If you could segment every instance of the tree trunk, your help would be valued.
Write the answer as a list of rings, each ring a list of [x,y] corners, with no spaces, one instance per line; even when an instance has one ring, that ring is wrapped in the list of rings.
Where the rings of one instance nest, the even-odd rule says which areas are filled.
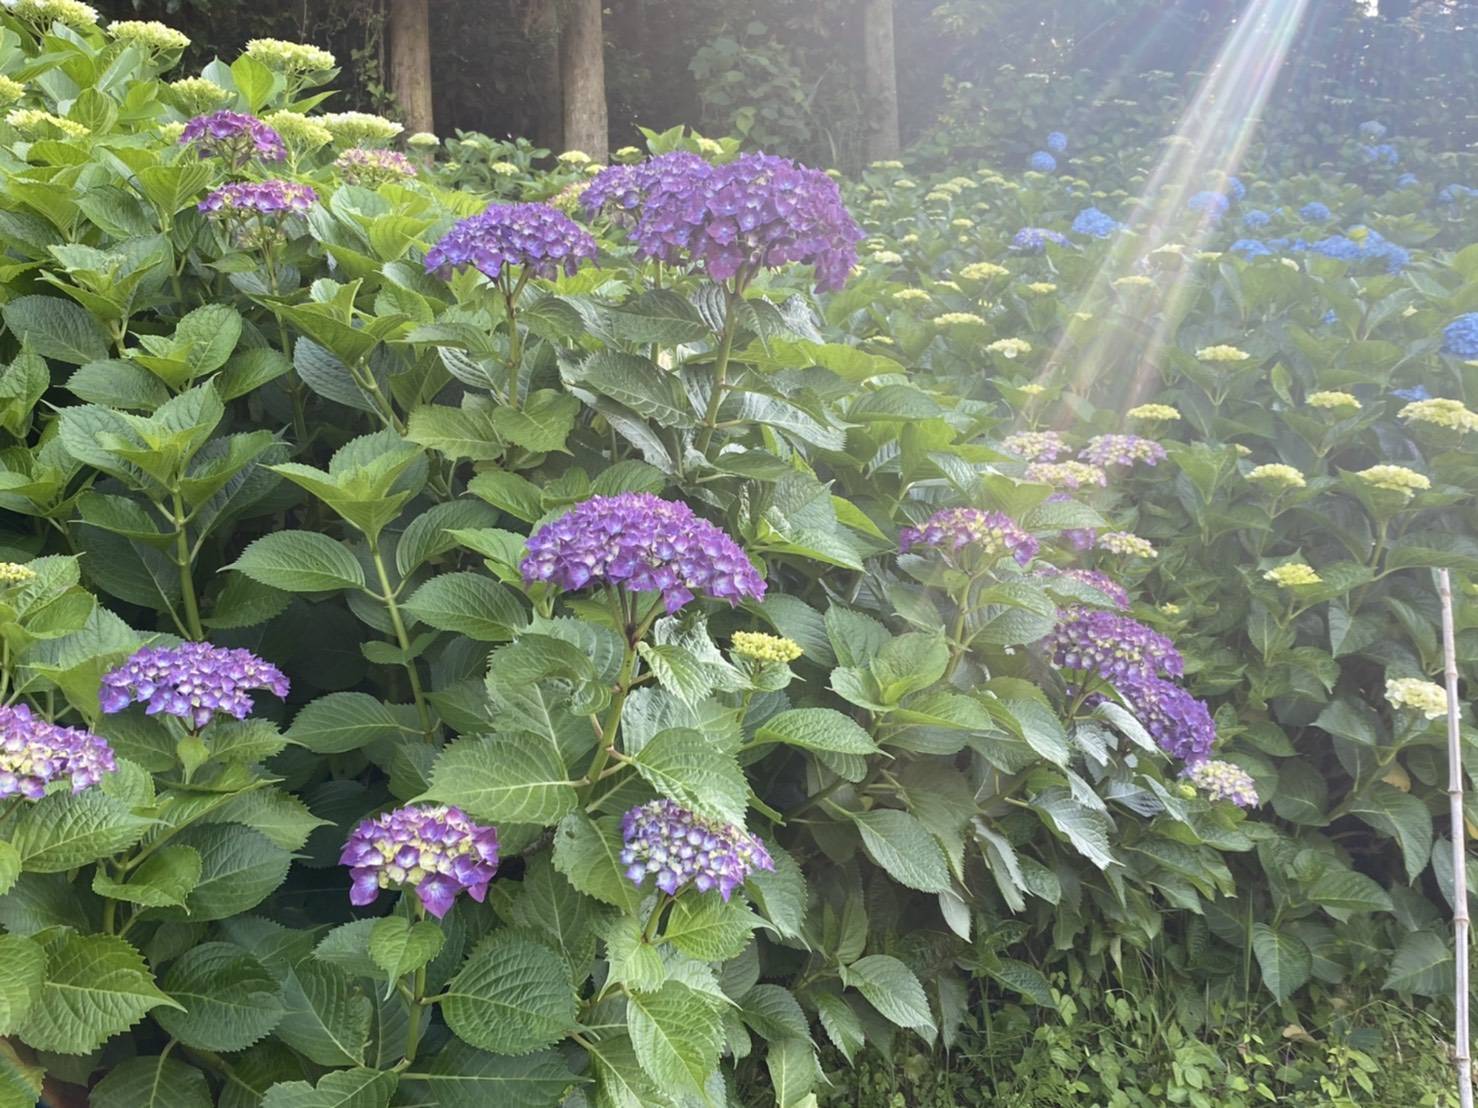
[[[387,31],[390,45],[390,88],[404,116],[407,129],[411,133],[434,130],[429,17],[429,0],[390,0]]]
[[[601,0],[574,0],[562,11],[559,45],[559,52],[563,98],[564,145],[568,149],[582,151],[599,163],[608,159],[608,115],[606,99],[603,32]]]
[[[894,26],[894,0],[864,0],[863,21],[865,88],[869,121],[866,142],[866,156],[870,162],[897,158],[900,148]]]
[[[543,55],[537,60],[537,92],[535,142],[558,154],[569,147],[564,140],[564,122],[563,91],[561,85],[561,52],[559,48],[559,37],[556,30],[550,37]]]

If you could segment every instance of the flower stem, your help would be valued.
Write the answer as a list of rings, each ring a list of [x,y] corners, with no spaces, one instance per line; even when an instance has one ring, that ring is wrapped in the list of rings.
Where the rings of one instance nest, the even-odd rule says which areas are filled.
[[[422,1006],[421,1001],[426,988],[426,967],[424,963],[413,975],[412,996],[404,1057],[406,1064],[414,1063],[424,1028],[426,1014],[421,1011]],[[418,901],[414,903],[415,924],[425,920],[425,906]]]
[[[714,376],[704,421],[704,428],[699,445],[700,453],[706,454],[711,444],[716,427],[719,409],[727,387],[727,371],[737,330],[737,305],[740,299],[725,285],[725,317],[714,364]]]
[[[187,629],[192,640],[203,641],[205,637],[200,617],[197,596],[193,581],[192,562],[187,530],[187,518],[180,493],[175,491],[172,497],[173,517],[176,527],[176,561],[185,611]]]
[[[404,664],[417,710],[423,735],[428,742],[434,741],[435,733],[429,709],[424,696],[416,663],[410,655],[411,643],[395,595],[395,591],[390,584],[384,560],[377,542],[372,542],[369,547],[382,592],[377,597],[386,605],[398,644],[404,656]]]

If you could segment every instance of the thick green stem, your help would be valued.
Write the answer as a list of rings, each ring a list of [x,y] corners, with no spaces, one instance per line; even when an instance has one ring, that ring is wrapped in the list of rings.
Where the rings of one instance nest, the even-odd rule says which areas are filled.
[[[625,700],[630,690],[638,656],[635,644],[631,643],[628,647],[618,676],[616,690],[612,703],[605,719],[601,725],[599,745],[586,776],[587,781],[581,797],[582,803],[588,805],[613,753]]]
[[[725,312],[723,328],[715,358],[713,379],[704,422],[704,428],[699,445],[699,452],[706,454],[711,444],[718,420],[718,414],[727,386],[727,371],[737,330],[737,309],[738,298],[725,287]]]
[[[643,936],[645,942],[651,943],[656,936],[660,921],[668,905],[675,902],[675,898],[665,894],[657,903],[644,929]]]
[[[176,553],[175,560],[178,568],[180,585],[185,611],[186,627],[192,640],[201,642],[205,637],[199,611],[198,599],[193,581],[192,562],[187,530],[187,519],[182,498],[176,491],[172,497],[173,516],[176,528]]]
[[[370,549],[381,590],[379,598],[386,606],[398,644],[404,656],[404,666],[407,673],[423,734],[427,742],[434,741],[435,733],[429,709],[424,696],[416,663],[410,655],[411,644],[378,543],[371,543]]]
[[[427,975],[426,966],[422,965],[413,974],[412,993],[404,1058],[406,1065],[413,1063],[417,1054],[426,1020],[426,1013],[422,1011],[421,1001],[425,992]],[[414,907],[416,924],[425,919],[425,907],[417,900]]]

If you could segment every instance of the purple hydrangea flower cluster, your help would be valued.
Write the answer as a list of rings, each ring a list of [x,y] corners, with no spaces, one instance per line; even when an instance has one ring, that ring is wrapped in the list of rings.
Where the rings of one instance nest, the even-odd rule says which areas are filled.
[[[581,195],[580,203],[592,217],[603,210],[611,210],[619,217],[640,207],[650,191],[677,189],[682,179],[707,173],[711,166],[703,157],[687,151],[672,151],[636,164],[619,164],[606,167],[592,179]]]
[[[1036,227],[1023,227],[1012,237],[1011,249],[1022,253],[1041,254],[1049,243],[1062,246],[1069,245],[1070,240],[1064,235],[1051,229]]]
[[[1248,808],[1257,806],[1260,802],[1254,779],[1240,767],[1230,762],[1215,760],[1203,760],[1187,767],[1181,775],[1209,797],[1213,801],[1228,800],[1238,807]]]
[[[50,783],[69,777],[72,792],[77,793],[98,783],[103,774],[116,770],[115,754],[105,740],[86,731],[55,725],[33,714],[27,705],[0,706],[0,799],[18,796],[31,800],[41,799]]]
[[[1160,748],[1170,755],[1191,765],[1204,762],[1216,740],[1215,724],[1205,703],[1172,682],[1144,673],[1128,675],[1116,683],[1116,688],[1131,710]]]
[[[857,261],[856,244],[864,235],[845,207],[835,181],[822,173],[780,157],[751,152],[723,165],[713,165],[694,156],[667,155],[644,164],[609,168],[597,176],[581,200],[592,213],[609,204],[636,214],[629,233],[640,257],[703,271],[714,282],[735,279],[741,287],[759,270],[796,263],[813,265],[818,291],[840,290]]]
[[[642,493],[626,493],[610,497],[594,496],[538,530],[527,540],[528,553],[520,567],[525,582],[549,581],[570,592],[594,585],[620,586],[635,592],[660,591],[668,614],[676,612],[699,594],[736,604],[742,598],[761,599],[767,590],[764,580],[738,545],[720,529],[695,515],[687,505]]]
[[[1132,434],[1104,434],[1093,437],[1079,453],[1079,459],[1100,466],[1118,465],[1131,466],[1140,462],[1153,466],[1167,457],[1165,449],[1155,441]]]
[[[212,190],[197,206],[203,213],[250,214],[272,216],[305,213],[319,200],[316,191],[308,185],[276,179],[257,182],[233,182]]]
[[[1055,461],[1069,451],[1069,447],[1058,432],[1049,430],[1020,432],[1013,433],[1003,440],[1001,446],[1004,451],[1030,461]]]
[[[281,161],[287,154],[285,143],[277,131],[252,115],[226,110],[221,110],[192,118],[186,125],[179,140],[181,144],[195,146],[204,156],[218,156],[237,166],[243,165],[254,157],[264,161]]]
[[[1092,569],[1076,568],[1062,569],[1045,563],[1037,572],[1038,576],[1049,578],[1063,577],[1085,584],[1104,594],[1118,610],[1123,611],[1130,607],[1130,600],[1127,590],[1102,571]]]
[[[1130,617],[1114,612],[1077,606],[1061,612],[1056,625],[1045,641],[1053,665],[1059,668],[1090,673],[1109,681],[1155,678],[1160,675],[1179,676],[1184,672],[1184,660],[1169,639]]]
[[[628,878],[640,887],[648,876],[654,876],[657,888],[673,897],[690,884],[702,893],[717,888],[725,902],[755,869],[774,870],[773,860],[760,840],[739,827],[708,821],[664,798],[630,809],[622,819],[623,846],[619,857]]]
[[[550,205],[539,203],[492,204],[483,213],[458,221],[428,252],[425,259],[426,271],[444,276],[471,266],[496,281],[507,266],[520,265],[541,278],[552,279],[561,271],[572,276],[582,262],[595,258],[598,249],[592,235]]]
[[[387,181],[417,176],[416,166],[402,153],[390,150],[354,147],[344,150],[335,160],[333,165],[345,182],[354,185],[373,186]]]
[[[244,720],[254,707],[249,690],[262,689],[286,698],[290,683],[280,670],[247,650],[216,647],[206,643],[186,642],[176,647],[144,647],[103,677],[99,695],[102,712],[115,714],[135,702],[146,704],[146,714],[166,714],[180,717],[197,728],[205,726],[218,713]]]
[[[918,546],[930,547],[951,554],[966,550],[992,560],[1007,554],[1023,565],[1028,564],[1038,551],[1039,542],[1009,517],[999,511],[986,511],[965,507],[940,509],[919,527],[904,527],[899,534],[900,551],[905,553]]]
[[[444,806],[407,806],[361,821],[346,841],[339,862],[350,868],[352,879],[350,899],[355,906],[373,904],[382,889],[412,887],[424,908],[439,920],[447,914],[459,893],[465,890],[474,901],[482,902],[499,865],[499,842],[497,829],[472,822],[459,808]]]

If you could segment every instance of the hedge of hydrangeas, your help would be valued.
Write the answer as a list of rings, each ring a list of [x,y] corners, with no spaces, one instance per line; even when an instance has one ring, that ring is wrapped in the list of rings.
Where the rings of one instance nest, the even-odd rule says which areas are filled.
[[[1141,991],[1152,957],[1196,996],[1286,1005],[1337,987],[1438,996],[1446,979],[1441,666],[1430,568],[1457,572],[1463,682],[1474,680],[1477,464],[1478,262],[1472,198],[1418,184],[1464,161],[1362,127],[1327,177],[1280,176],[1272,164],[1206,165],[1183,197],[1130,199],[1161,154],[1053,129],[990,166],[878,163],[851,180],[674,129],[600,167],[573,150],[539,172],[533,147],[466,136],[445,146],[367,113],[304,111],[336,64],[318,48],[265,39],[195,77],[163,81],[184,45],[162,25],[112,23],[67,0],[19,0],[4,11],[0,69],[18,87],[1,134],[0,235],[8,256],[0,436],[0,1106],[77,1085],[101,1105],[663,1105],[813,1103],[830,1068],[903,1033],[951,1047],[971,1009],[1054,1005],[1061,975]]]

